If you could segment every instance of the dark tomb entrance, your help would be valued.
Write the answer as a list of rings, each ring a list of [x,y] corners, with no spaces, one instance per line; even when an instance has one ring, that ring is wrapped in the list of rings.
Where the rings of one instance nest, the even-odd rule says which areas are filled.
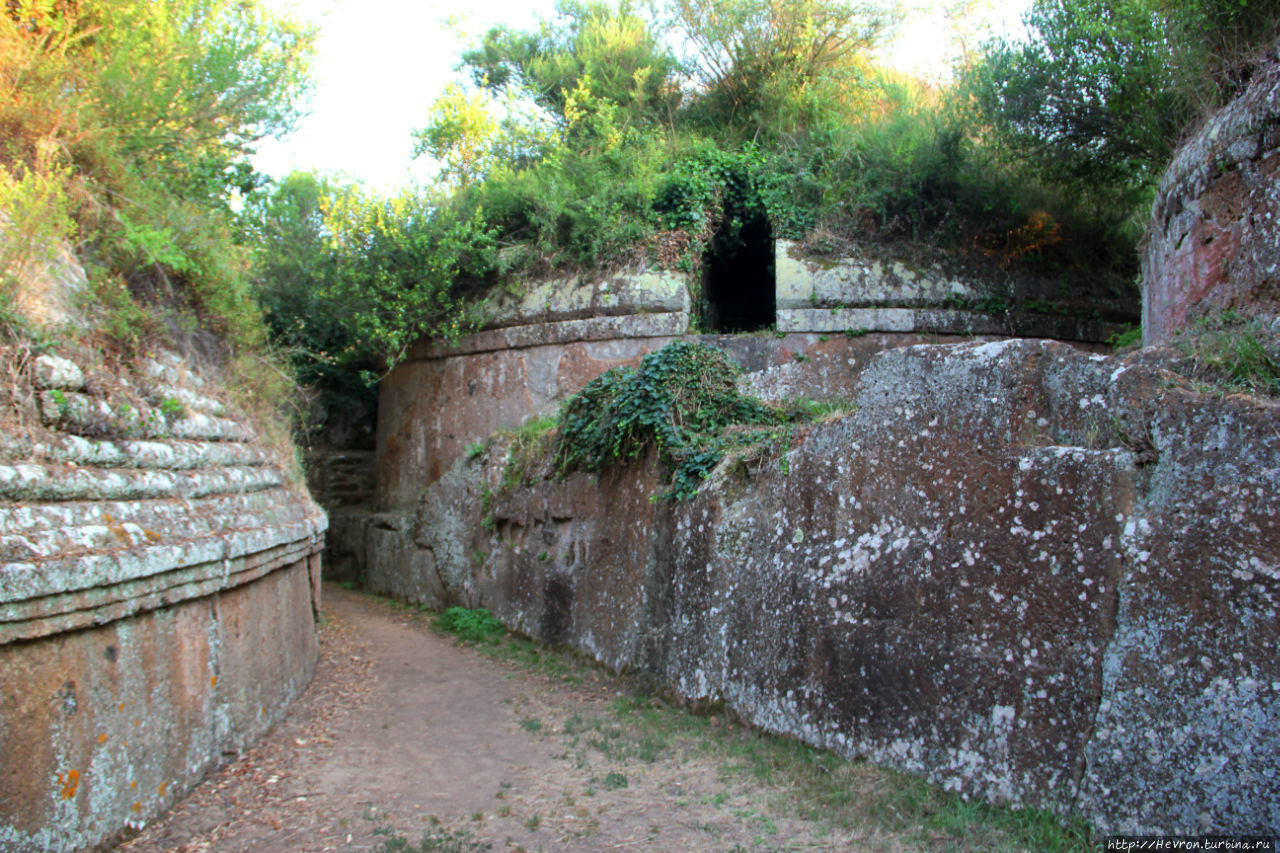
[[[767,216],[760,214],[744,219],[728,218],[711,241],[705,259],[704,276],[704,316],[707,332],[749,332],[773,327],[775,320],[775,276],[772,232]]]

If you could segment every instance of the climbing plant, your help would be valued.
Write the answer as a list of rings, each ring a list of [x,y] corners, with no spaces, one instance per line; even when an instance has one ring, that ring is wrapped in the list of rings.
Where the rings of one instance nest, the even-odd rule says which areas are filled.
[[[764,439],[762,430],[732,435],[726,429],[736,424],[783,428],[790,415],[738,390],[735,381],[742,368],[724,354],[706,346],[679,341],[643,358],[638,368],[613,368],[587,385],[562,407],[556,457],[562,475],[574,470],[599,471],[612,464],[634,459],[654,450],[671,475],[671,488],[663,497],[689,498],[730,447]]]

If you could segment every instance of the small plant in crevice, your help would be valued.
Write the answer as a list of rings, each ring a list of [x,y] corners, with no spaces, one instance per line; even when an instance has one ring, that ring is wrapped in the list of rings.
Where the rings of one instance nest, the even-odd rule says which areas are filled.
[[[1136,346],[1140,346],[1142,342],[1142,330],[1140,325],[1133,325],[1124,331],[1113,334],[1107,339],[1107,343],[1116,351],[1121,351]]]
[[[433,627],[442,633],[455,635],[462,643],[493,643],[506,634],[506,629],[501,622],[491,615],[487,609],[470,609],[456,606],[445,609],[434,621]]]
[[[166,397],[161,402],[159,408],[160,413],[168,421],[180,420],[186,416],[186,409],[181,400],[175,397]]]
[[[517,428],[503,433],[508,439],[507,451],[502,480],[498,490],[503,493],[509,492],[517,486],[526,484],[537,462],[542,456],[552,439],[554,430],[558,422],[554,415],[533,417]]]
[[[1257,318],[1247,318],[1230,309],[1204,317],[1182,332],[1175,344],[1183,359],[1179,369],[1194,379],[1210,383],[1226,390],[1273,396],[1280,395],[1280,324],[1268,324]]]

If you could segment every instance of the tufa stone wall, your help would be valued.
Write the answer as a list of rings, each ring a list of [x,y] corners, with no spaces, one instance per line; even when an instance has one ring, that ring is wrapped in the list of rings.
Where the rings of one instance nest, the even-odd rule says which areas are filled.
[[[1143,340],[1149,345],[1167,343],[1186,323],[1213,311],[1230,309],[1244,315],[1259,315],[1273,321],[1280,316],[1280,66],[1272,50],[1272,60],[1261,67],[1243,95],[1215,116],[1178,150],[1163,176],[1154,203],[1143,260]]]
[[[94,847],[152,819],[186,793],[223,756],[244,748],[279,718],[311,678],[317,654],[314,630],[325,516],[285,475],[245,423],[213,396],[213,390],[174,356],[161,356],[134,372],[9,348],[9,392],[0,438],[0,718],[0,849],[16,851],[66,851]]]
[[[725,461],[693,501],[652,503],[658,476],[652,463],[557,482],[546,463],[540,483],[503,494],[504,447],[458,462],[381,532],[403,568],[381,578],[382,587],[411,600],[488,607],[513,627],[547,641],[568,643],[612,667],[645,671],[688,700],[721,703],[753,724],[918,774],[966,795],[1081,814],[1103,832],[1276,834],[1280,826],[1280,444],[1275,402],[1197,393],[1141,354],[1123,358],[1090,355],[1057,343],[1016,341],[894,348],[849,368],[856,412],[806,430],[782,458]],[[779,368],[754,377],[757,388],[786,375]]]
[[[801,258],[794,244],[777,240],[777,330],[753,336],[691,335],[691,284],[683,274],[637,270],[602,278],[569,278],[531,284],[518,295],[502,293],[489,305],[484,329],[450,344],[423,342],[381,384],[378,412],[376,505],[391,512],[411,506],[423,487],[437,480],[472,445],[500,429],[518,426],[531,416],[552,413],[565,398],[611,367],[636,364],[645,355],[678,338],[707,341],[726,350],[750,372],[787,368],[775,381],[779,396],[840,397],[848,392],[852,366],[864,364],[869,355],[888,346],[1023,334],[1098,342],[1124,327],[1102,320],[957,306],[992,297],[994,284],[937,267],[909,268],[905,264],[853,257],[821,262]],[[1016,296],[1027,299],[1034,289],[1024,282]]]
[[[833,333],[852,329],[877,332],[1032,337],[1100,344],[1126,329],[1139,318],[1123,294],[1112,293],[1100,282],[1076,282],[1068,286],[1061,281],[1009,275],[992,268],[976,269],[942,253],[934,260],[906,260],[905,254],[869,245],[856,247],[843,257],[806,255],[797,243],[777,239],[775,250],[777,329],[781,331]]]

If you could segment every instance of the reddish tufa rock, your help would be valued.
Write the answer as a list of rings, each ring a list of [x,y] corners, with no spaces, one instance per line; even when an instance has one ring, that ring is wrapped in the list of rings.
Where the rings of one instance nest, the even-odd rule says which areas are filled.
[[[1163,344],[1188,322],[1213,311],[1230,309],[1246,315],[1280,316],[1280,63],[1273,61],[1262,68],[1244,94],[1218,114],[1180,148],[1163,176],[1156,198],[1143,261],[1144,295],[1143,323],[1145,344]]]
[[[1048,342],[1008,342],[906,347],[876,354],[856,378],[856,409],[849,415],[796,432],[784,458],[725,460],[692,501],[650,503],[660,486],[654,462],[556,481],[547,463],[541,483],[503,491],[503,447],[458,464],[425,491],[395,555],[434,569],[423,581],[401,567],[384,585],[411,599],[485,606],[507,624],[548,641],[566,642],[614,668],[645,672],[693,702],[719,702],[748,721],[839,752],[902,768],[966,795],[1081,814],[1100,832],[1274,834],[1280,829],[1280,438],[1271,401],[1196,393],[1140,356],[1106,358]]]

